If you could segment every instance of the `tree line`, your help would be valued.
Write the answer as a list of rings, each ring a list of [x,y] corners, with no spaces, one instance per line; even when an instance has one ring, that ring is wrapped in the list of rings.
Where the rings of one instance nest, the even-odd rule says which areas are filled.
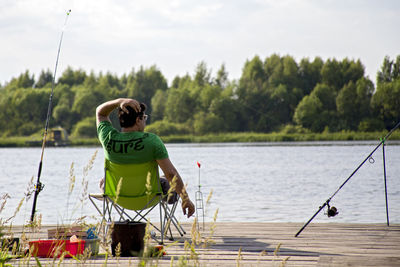
[[[150,115],[147,130],[161,135],[180,134],[188,134],[201,135],[210,133],[291,131],[297,133],[350,130],[355,131],[377,131],[393,127],[400,118],[400,54],[395,60],[385,57],[376,77],[376,86],[365,74],[365,69],[360,60],[351,60],[347,58],[340,61],[333,58],[325,61],[318,57],[312,59],[304,58],[297,62],[291,55],[282,56],[274,54],[262,60],[258,55],[245,62],[241,76],[238,80],[230,80],[224,64],[214,74],[207,66],[205,62],[200,62],[192,75],[176,76],[169,85],[162,73],[156,66],[142,67],[120,76],[110,73],[88,73],[81,69],[75,70],[69,66],[57,80],[55,85],[50,125],[64,127],[71,135],[79,137],[95,137],[95,108],[102,102],[119,97],[134,98],[146,104]],[[0,126],[2,136],[27,136],[43,131],[46,118],[53,76],[50,70],[42,70],[37,80],[28,70],[0,87]],[[111,119],[116,120],[114,113]]]

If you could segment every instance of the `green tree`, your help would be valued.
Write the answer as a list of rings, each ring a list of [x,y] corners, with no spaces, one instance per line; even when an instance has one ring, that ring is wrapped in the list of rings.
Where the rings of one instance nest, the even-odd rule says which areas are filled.
[[[294,121],[302,127],[307,128],[315,132],[320,132],[326,129],[334,130],[337,129],[336,102],[336,97],[337,95],[334,89],[329,86],[325,84],[317,84],[313,90],[310,95],[304,97],[300,102],[296,108],[294,115]]]
[[[73,106],[75,99],[75,91],[77,91],[76,87],[72,88],[65,84],[59,84],[54,88],[55,95],[54,100],[56,100],[52,113],[53,125],[57,125],[62,127],[70,133],[75,123],[80,120],[80,115],[73,111]]]
[[[50,89],[43,89],[39,90],[31,88],[21,88],[14,91],[12,96],[11,103],[8,105],[12,106],[12,113],[10,117],[13,120],[8,120],[8,126],[10,129],[10,133],[14,133],[18,135],[28,135],[32,134],[42,128],[45,124],[46,118],[47,116],[48,100],[50,93]]]
[[[123,90],[123,89],[117,76],[107,72],[105,75],[101,74],[97,80],[97,83],[91,83],[95,85],[90,85],[91,90],[92,90],[99,92],[102,96],[103,94],[104,99],[112,99],[120,97],[125,97]]]
[[[363,78],[359,80],[358,79],[357,83],[350,82],[341,89],[337,97],[336,102],[338,114],[343,124],[342,127],[344,129],[357,130],[359,125],[361,121],[370,115],[370,103],[372,95],[374,89],[373,85],[371,81]]]
[[[340,62],[335,59],[328,59],[325,63],[321,70],[321,77],[322,83],[326,84],[334,89],[338,92],[344,86],[348,83],[352,81],[354,84],[358,80],[364,76],[364,67],[359,60],[355,61],[351,61],[346,58]]]
[[[51,87],[51,86],[53,79],[53,75],[48,68],[46,71],[42,70],[38,79],[38,80],[35,85],[36,88]]]
[[[209,109],[210,113],[214,114],[221,119],[218,126],[216,126],[216,130],[223,132],[234,132],[238,131],[243,130],[241,123],[244,119],[241,118],[242,113],[240,112],[241,106],[232,96],[228,95],[226,96],[222,96],[213,100],[211,104]],[[247,116],[251,116],[248,113]]]
[[[241,112],[245,115],[251,114],[251,116],[246,116],[246,120],[241,121],[241,131],[254,131],[262,126],[260,120],[261,116],[267,113],[270,103],[270,96],[267,90],[267,76],[265,72],[263,63],[259,57],[255,56],[252,60],[246,62],[243,69],[242,74],[235,92],[238,98],[238,102],[241,106]],[[269,129],[269,124],[265,124],[265,129]]]
[[[400,55],[398,55],[395,62],[389,59],[391,58],[387,56],[385,57],[380,70],[378,71],[377,76],[377,83],[378,85],[382,83],[392,82],[400,77]]]
[[[169,91],[165,111],[165,116],[169,122],[183,123],[194,117],[193,116],[193,108],[196,102],[192,98],[189,89],[183,87],[178,88],[171,88]]]
[[[316,96],[321,102],[322,106],[324,110],[336,111],[336,99],[337,95],[334,89],[325,84],[317,84],[311,94]]]
[[[244,67],[239,83],[237,94],[239,98],[239,103],[243,103],[245,107],[244,111],[253,115],[246,123],[247,130],[268,132],[279,128],[282,124],[291,123],[295,109],[299,102],[303,96],[303,91],[301,87],[299,72],[299,68],[293,57],[289,56],[280,57],[279,55],[273,54],[262,63],[259,57],[254,57],[251,61],[247,61]]]
[[[191,96],[193,106],[192,107],[193,114],[201,112],[207,111],[211,103],[214,98],[219,96],[219,95],[222,90],[222,88],[215,84],[211,76],[211,70],[208,70],[205,62],[200,62],[197,66],[195,72],[193,76],[192,82],[189,83],[188,80],[184,85],[190,92],[190,98]]]
[[[398,78],[391,82],[382,82],[378,83],[376,92],[372,98],[372,106],[379,119],[384,122],[386,129],[390,129],[396,125],[399,120],[400,116],[400,79]]]
[[[379,120],[383,121],[386,128],[390,129],[395,126],[398,121],[400,117],[399,96],[400,98],[400,55],[397,57],[395,62],[391,60],[388,56],[385,57],[382,65],[380,69],[377,74],[377,88],[375,93],[372,98],[371,103],[372,108],[374,113]]]
[[[264,70],[263,62],[261,60],[257,55],[251,60],[249,61],[247,60],[244,66],[241,77],[239,82],[239,86],[238,93],[240,98],[244,98],[244,94],[248,91],[263,91],[263,84],[267,81],[267,76]]]
[[[171,88],[178,88],[189,85],[192,81],[192,80],[189,74],[187,74],[182,77],[176,76],[173,80],[171,86]]]
[[[346,58],[342,60],[328,59],[325,63],[318,56],[312,61],[306,58],[297,63],[293,57],[274,54],[262,60],[257,56],[245,62],[241,77],[237,80],[229,81],[224,63],[213,77],[205,62],[199,62],[193,75],[176,76],[169,87],[162,73],[154,66],[147,68],[141,67],[136,73],[133,69],[129,74],[123,74],[121,78],[108,72],[97,75],[92,72],[88,75],[82,70],[74,70],[69,66],[58,80],[54,93],[51,125],[59,125],[81,136],[86,126],[90,127],[89,118],[93,119],[96,106],[104,101],[118,97],[131,97],[147,104],[149,113],[154,124],[164,128],[171,127],[172,132],[185,132],[190,131],[201,134],[212,132],[247,131],[267,132],[283,129],[290,131],[307,128],[313,131],[352,129],[369,130],[382,128],[381,120],[388,129],[400,118],[399,102],[399,90],[400,56],[393,60],[386,56],[377,77],[377,90],[373,96],[374,86],[365,75],[364,67],[359,60],[350,60]],[[42,128],[47,110],[52,74],[48,71],[42,71],[36,83],[33,75],[26,71],[3,86],[0,91],[0,126],[3,130],[2,135],[29,134]],[[30,115],[25,106],[31,107]],[[289,127],[294,121],[297,125]]]
[[[158,120],[162,120],[164,117],[166,106],[166,104],[168,97],[167,91],[165,91],[158,89],[152,98],[151,101],[152,110],[151,117],[151,122],[157,121]]]
[[[76,86],[78,87],[74,87],[75,93],[75,97],[74,102],[72,106],[72,112],[79,114],[79,119],[77,120],[80,120],[87,117],[93,117],[95,114],[95,110],[97,106],[101,103],[106,101],[106,99],[103,94],[99,92],[96,90],[91,91],[87,90],[82,86]]]
[[[308,58],[305,58],[300,61],[299,68],[299,78],[301,86],[300,87],[303,91],[303,95],[307,95],[311,93],[311,92],[318,83],[321,83],[321,71],[324,64],[323,60],[319,57],[316,57],[313,62],[310,62]]]
[[[90,117],[87,117],[77,123],[74,127],[72,134],[73,137],[92,137],[92,138],[97,136],[96,125],[96,121],[94,116]]]
[[[374,85],[371,80],[368,79],[363,77],[356,82],[357,97],[356,102],[357,107],[357,111],[360,115],[361,118],[367,117],[372,115],[371,102],[375,89]]]
[[[285,124],[291,122],[294,111],[297,104],[297,97],[294,93],[289,91],[285,84],[281,84],[275,88],[273,88],[270,97],[270,107],[268,113],[273,119],[275,125],[277,126],[281,124]]]
[[[159,120],[151,124],[146,127],[146,131],[154,133],[161,136],[164,136],[176,134],[188,134],[192,132],[190,130],[186,125],[178,123],[174,123],[164,120]]]
[[[340,64],[336,59],[328,59],[323,66],[321,70],[321,77],[322,83],[323,83],[331,87],[337,91],[337,92],[342,88],[344,84],[342,72]]]
[[[8,136],[12,133],[15,128],[15,119],[11,120],[8,118],[15,118],[18,111],[15,107],[14,103],[12,102],[13,98],[13,95],[16,91],[8,88],[3,88],[0,92],[0,129],[2,129],[0,135],[1,136],[7,137]]]
[[[208,84],[211,84],[211,71],[208,70],[207,67],[206,63],[202,61],[197,66],[195,72],[194,81],[198,86],[202,87]]]
[[[357,97],[356,86],[353,82],[350,82],[341,89],[336,99],[337,110],[342,122],[341,129],[349,129],[353,130],[357,127],[360,120],[359,115],[355,111],[355,102]]]
[[[54,125],[57,125],[63,127],[67,132],[71,132],[71,130],[74,125],[79,117],[76,113],[71,110],[67,105],[63,104],[58,104],[54,109],[52,114],[54,119]]]
[[[343,86],[348,83],[351,82],[355,83],[360,79],[364,77],[364,71],[365,73],[364,67],[360,60],[354,61],[355,60],[350,61],[349,59],[345,58],[341,63],[342,72],[343,78]]]
[[[280,84],[280,73],[282,73],[283,69],[282,61],[281,57],[277,54],[274,54],[264,60],[263,67],[263,75],[262,79],[268,80],[269,84],[274,85],[276,85],[275,86]],[[254,59],[258,61],[259,59],[258,57],[254,58]],[[257,77],[260,78],[262,77]]]
[[[89,75],[86,76],[84,81],[83,82],[83,86],[88,89],[92,89],[96,87],[98,85],[99,81],[99,79],[96,74],[92,71]]]
[[[208,85],[207,85],[203,87],[198,97],[198,101],[200,106],[200,110],[207,111],[209,108],[213,100],[219,98],[220,95],[222,91],[222,88],[218,86]]]
[[[105,73],[107,74],[100,74],[99,78],[98,79],[98,86],[100,86],[106,88],[115,88],[118,90],[122,90],[123,88],[120,83],[120,81],[117,75],[115,75],[109,72]]]
[[[315,132],[319,132],[323,130],[325,126],[325,124],[321,115],[323,111],[323,106],[319,98],[315,95],[306,95],[300,102],[296,109],[294,116],[294,121],[299,125],[303,127],[311,130]]]
[[[35,83],[34,76],[29,73],[29,70],[26,70],[25,72],[21,74],[16,78],[12,78],[11,81],[4,86],[6,88],[12,89],[25,88],[32,88]]]
[[[214,81],[215,84],[222,89],[225,89],[229,84],[228,76],[228,72],[226,71],[225,64],[222,64],[220,68],[217,72],[217,76]]]
[[[148,108],[148,113],[151,114],[152,112],[151,100],[157,90],[167,90],[168,86],[165,78],[156,66],[152,66],[148,69],[144,69],[142,66],[137,73],[132,72],[127,81],[127,87],[126,89],[127,97],[133,98],[145,103]]]
[[[281,57],[280,60],[276,65],[268,79],[270,87],[277,87],[280,85],[285,85],[290,91],[294,88],[299,86],[299,68],[293,57],[289,56]]]
[[[82,85],[86,78],[86,76],[87,76],[85,71],[81,69],[74,71],[71,67],[67,67],[67,69],[63,72],[61,76],[58,80],[58,83],[65,84],[70,86],[77,85]]]
[[[203,134],[219,132],[221,131],[221,124],[223,123],[223,119],[221,117],[214,115],[216,114],[204,112],[202,111],[203,112],[196,113],[194,117],[194,125],[193,123],[194,133],[197,134],[201,135]]]

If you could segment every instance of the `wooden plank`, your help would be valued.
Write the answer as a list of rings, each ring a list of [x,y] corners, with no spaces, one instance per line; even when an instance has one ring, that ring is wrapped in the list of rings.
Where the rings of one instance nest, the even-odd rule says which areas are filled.
[[[312,223],[297,239],[294,235],[302,225],[298,223],[236,223],[223,222],[215,224],[215,231],[209,231],[213,223],[206,223],[205,230],[200,232],[203,238],[213,240],[209,247],[203,247],[204,244],[200,244],[195,247],[196,256],[197,260],[191,258],[191,249],[185,249],[185,241],[191,243],[190,232],[192,225],[188,224],[182,224],[188,233],[184,238],[180,238],[174,243],[169,241],[165,244],[167,255],[160,259],[151,259],[159,266],[171,266],[171,259],[177,264],[180,259],[186,259],[192,266],[196,263],[201,266],[233,266],[239,264],[243,266],[278,266],[285,261],[285,266],[398,266],[400,250],[400,225],[396,224],[389,227],[384,224]],[[104,265],[137,266],[140,261],[136,258],[119,258],[111,257],[106,261],[104,255],[85,260],[85,265],[94,266]],[[44,226],[36,231],[18,226],[12,228],[11,233],[15,236],[25,235],[28,239],[41,238],[47,238],[47,229],[57,227],[53,226]],[[36,265],[35,259],[11,260],[13,265],[23,265],[24,260],[32,266]],[[54,264],[52,259],[40,259],[43,266],[50,265],[58,265],[57,258]],[[77,261],[65,258],[60,266],[77,265]]]
[[[385,267],[400,266],[400,257],[371,257],[359,256],[355,257],[347,256],[336,257],[328,256],[321,256],[316,266],[323,267],[333,267],[338,266],[336,267],[349,266],[358,266],[363,267],[374,266]]]

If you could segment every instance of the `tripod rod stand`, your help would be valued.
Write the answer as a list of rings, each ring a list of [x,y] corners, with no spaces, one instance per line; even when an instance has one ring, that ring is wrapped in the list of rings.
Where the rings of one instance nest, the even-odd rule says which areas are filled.
[[[398,122],[394,128],[389,131],[389,132],[372,151],[362,162],[351,174],[342,184],[325,202],[322,206],[320,206],[316,213],[310,218],[296,234],[295,237],[297,237],[319,213],[322,210],[328,205],[328,207],[331,200],[344,186],[353,176],[363,165],[368,159],[370,159],[374,152],[382,145],[383,145],[383,159],[384,173],[385,191],[386,205],[387,221],[387,225],[389,225],[388,205],[387,198],[386,177],[385,153],[384,150],[385,142],[396,129],[400,126],[400,122]]]
[[[199,232],[200,230],[200,210],[202,213],[202,218],[203,222],[202,225],[203,225],[202,229],[204,230],[204,224],[205,226],[204,219],[204,210],[203,199],[203,195],[201,191],[200,173],[200,169],[201,165],[198,161],[197,164],[199,169],[198,178],[198,191],[196,191],[196,195],[195,199],[196,203],[196,218],[197,228]]]

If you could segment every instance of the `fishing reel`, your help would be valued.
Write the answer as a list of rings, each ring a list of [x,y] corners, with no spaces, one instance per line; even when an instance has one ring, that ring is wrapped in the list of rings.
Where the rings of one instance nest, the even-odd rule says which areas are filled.
[[[327,208],[328,206],[327,213],[324,213],[329,217],[333,217],[337,215],[338,214],[340,213],[338,212],[336,207],[332,206],[331,208],[328,202],[327,204]]]
[[[43,189],[45,185],[43,183],[39,182],[35,185],[34,184],[34,188],[36,192],[41,192]]]

